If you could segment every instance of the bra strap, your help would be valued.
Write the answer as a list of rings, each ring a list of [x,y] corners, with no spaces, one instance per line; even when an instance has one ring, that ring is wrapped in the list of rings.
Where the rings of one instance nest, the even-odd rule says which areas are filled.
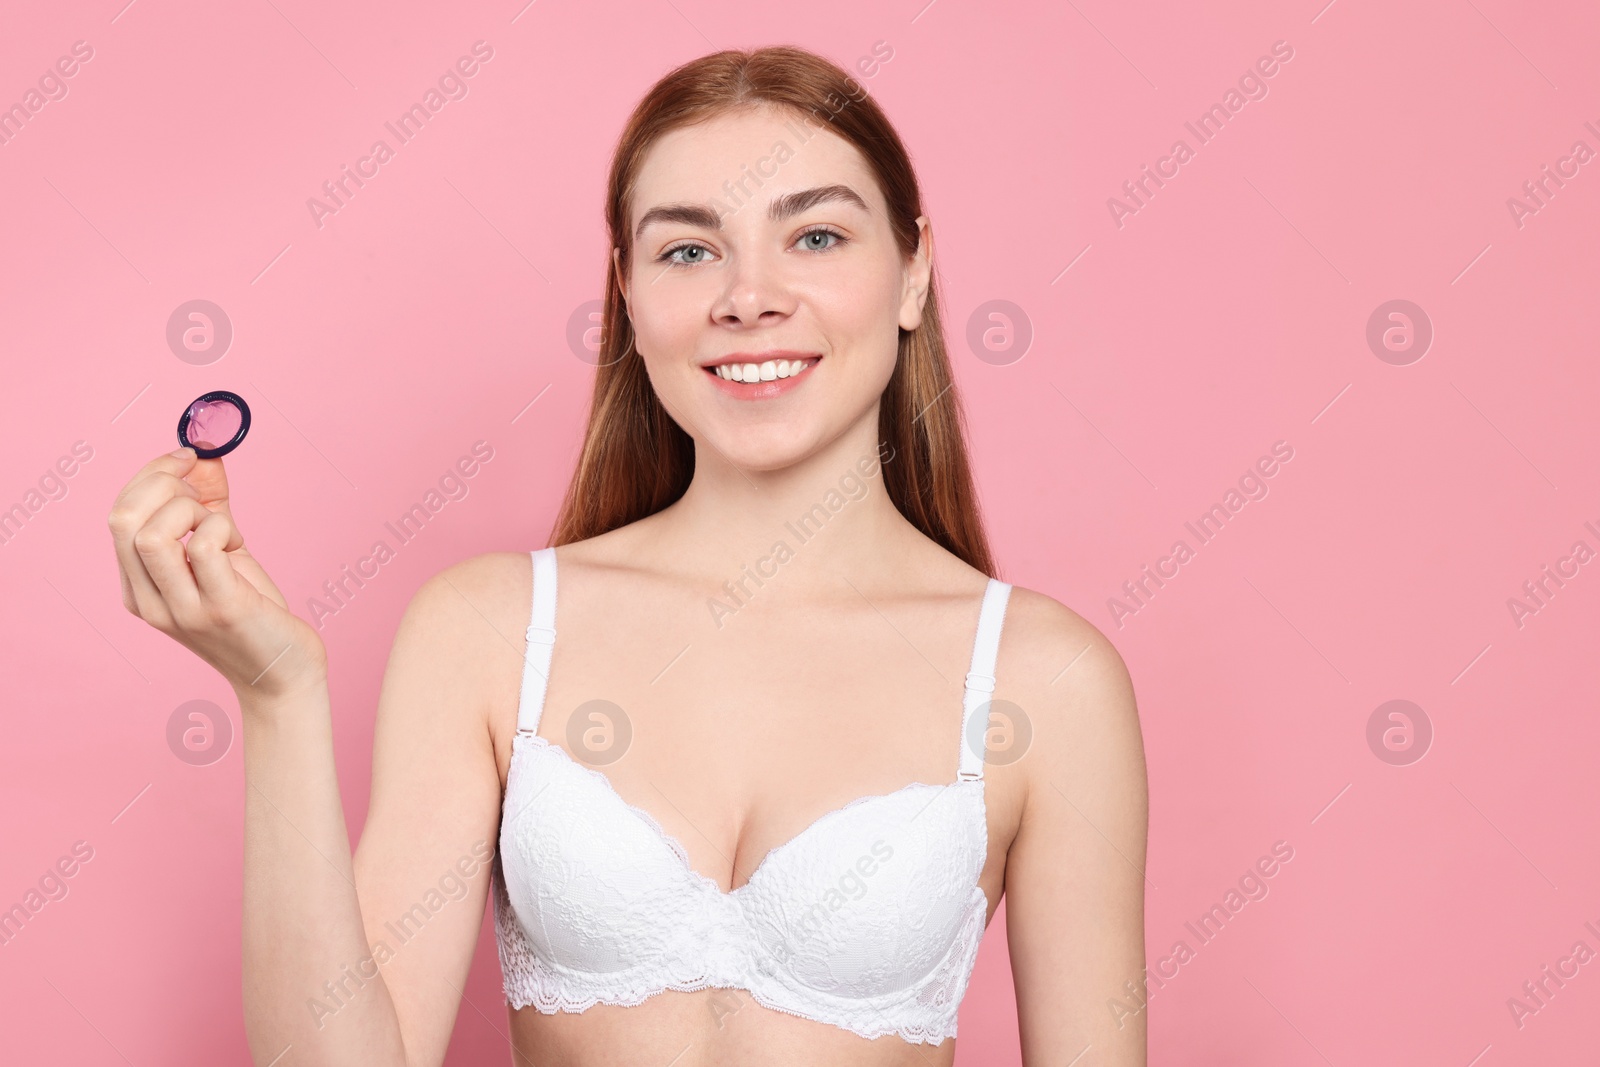
[[[518,732],[535,733],[542,713],[555,638],[556,570],[555,548],[548,547],[531,552],[533,574],[531,620],[526,632],[525,662],[521,686],[518,719]]]
[[[990,577],[982,602],[970,669],[965,679],[964,699],[958,775],[958,780],[974,780],[983,778],[984,738],[987,732],[987,721],[974,740],[972,735],[977,729],[973,721],[979,709],[986,707],[995,688],[995,666],[1004,616],[1012,585]]]

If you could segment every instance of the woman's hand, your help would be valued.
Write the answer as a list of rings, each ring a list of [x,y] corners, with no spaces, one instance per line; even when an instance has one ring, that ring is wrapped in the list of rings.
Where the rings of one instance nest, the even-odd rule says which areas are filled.
[[[287,609],[284,597],[248,550],[231,514],[222,459],[197,459],[191,449],[154,458],[125,485],[114,502],[108,520],[119,564],[124,606],[211,664],[233,687],[241,699],[272,700],[326,683],[326,651],[315,629]]]

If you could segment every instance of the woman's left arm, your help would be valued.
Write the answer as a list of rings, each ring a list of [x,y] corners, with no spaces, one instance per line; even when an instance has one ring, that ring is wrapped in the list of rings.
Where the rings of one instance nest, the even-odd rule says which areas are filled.
[[[1143,911],[1148,813],[1147,779],[1141,732],[1131,680],[1120,655],[1100,631],[1052,600],[1047,625],[1034,630],[1021,658],[1038,684],[1017,689],[1018,701],[1033,726],[1031,744],[1022,757],[1026,794],[1019,830],[1008,852],[1005,884],[1006,926],[1016,993],[1024,1067],[1073,1063],[1077,1067],[1146,1067]]]

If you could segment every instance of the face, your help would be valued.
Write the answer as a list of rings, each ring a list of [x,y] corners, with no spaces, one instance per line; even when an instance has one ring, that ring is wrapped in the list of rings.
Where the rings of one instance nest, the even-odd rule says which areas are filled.
[[[927,217],[918,217],[920,250],[903,259],[892,235],[885,201],[862,154],[844,138],[783,110],[761,107],[671,132],[656,142],[642,161],[630,210],[633,251],[622,285],[639,355],[666,410],[698,442],[744,470],[773,470],[799,462],[861,426],[875,446],[877,404],[897,362],[899,330],[920,326],[929,281],[932,241]]]

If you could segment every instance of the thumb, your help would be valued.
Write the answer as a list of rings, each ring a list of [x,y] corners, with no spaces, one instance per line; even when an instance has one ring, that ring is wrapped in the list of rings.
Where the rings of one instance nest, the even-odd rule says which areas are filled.
[[[220,512],[232,519],[229,503],[229,487],[222,458],[205,459],[195,459],[189,469],[181,475],[199,493],[200,503],[213,512]]]

